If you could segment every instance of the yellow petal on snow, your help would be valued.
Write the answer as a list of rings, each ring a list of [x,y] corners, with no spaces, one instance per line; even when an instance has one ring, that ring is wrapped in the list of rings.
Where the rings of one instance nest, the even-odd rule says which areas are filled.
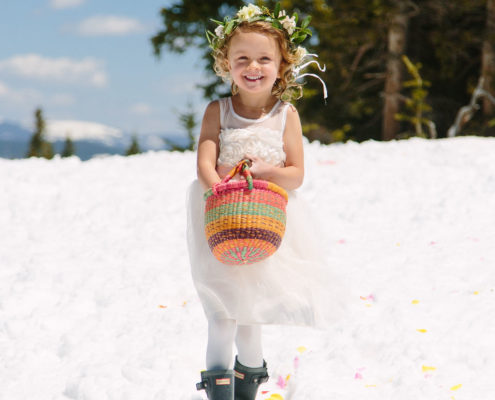
[[[478,291],[473,291],[475,292],[472,294],[477,295],[480,293]]]
[[[307,348],[304,346],[299,346],[297,349],[297,351],[301,354],[302,354],[307,351]]]
[[[278,394],[273,394],[266,400],[281,400],[285,399],[281,395],[277,393]]]
[[[414,300],[412,300],[412,304],[419,304],[420,301],[416,299]]]
[[[372,387],[376,387],[376,385],[374,384],[368,384],[364,386],[368,388]]]
[[[290,380],[291,376],[289,373],[286,377],[285,381],[288,382]]]
[[[449,390],[455,391],[461,388],[462,386],[462,384],[458,384],[460,385],[456,385],[450,388],[452,389]]]
[[[422,369],[423,372],[432,371],[436,370],[436,367],[428,366],[424,366],[423,364]]]
[[[422,333],[426,333],[428,331],[425,329],[417,329],[418,332]]]

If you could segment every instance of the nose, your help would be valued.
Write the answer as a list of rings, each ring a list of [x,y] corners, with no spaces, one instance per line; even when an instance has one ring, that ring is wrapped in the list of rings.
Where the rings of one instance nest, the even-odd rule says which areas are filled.
[[[249,64],[247,69],[249,70],[254,69],[259,69],[260,64],[255,60],[252,60]]]

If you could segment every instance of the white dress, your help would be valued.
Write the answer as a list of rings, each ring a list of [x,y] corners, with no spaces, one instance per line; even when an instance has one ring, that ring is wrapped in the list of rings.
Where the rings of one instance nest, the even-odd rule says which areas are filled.
[[[307,209],[306,203],[301,200],[296,191],[290,191],[287,209],[286,231],[280,247],[272,256],[258,263],[238,266],[225,265],[216,260],[209,249],[204,230],[204,209],[203,190],[198,180],[191,184],[188,195],[188,247],[193,281],[208,319],[234,319],[240,325],[259,324],[283,324],[309,326],[319,325],[324,314],[332,319],[342,311],[333,294],[336,282],[332,282],[318,241],[314,223]],[[289,104],[279,101],[267,115],[255,120],[243,118],[235,113],[230,97],[219,100],[221,129],[219,138],[220,152],[217,165],[235,166],[246,154],[255,155],[274,165],[284,165],[283,134]]]

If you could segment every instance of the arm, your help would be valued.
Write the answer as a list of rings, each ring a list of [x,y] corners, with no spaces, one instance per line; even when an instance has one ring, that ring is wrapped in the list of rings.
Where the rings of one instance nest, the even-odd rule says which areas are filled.
[[[298,112],[292,105],[288,107],[286,125],[283,138],[284,144],[284,150],[286,154],[286,162],[284,167],[273,166],[254,156],[247,155],[245,156],[253,161],[251,171],[254,177],[275,183],[287,190],[292,190],[302,186],[304,175],[304,159],[302,135],[302,130]]]
[[[216,170],[216,163],[219,152],[219,138],[218,138],[220,130],[220,107],[218,101],[213,101],[207,107],[203,119],[198,145],[197,158],[197,176],[204,189],[211,188],[216,183],[221,181],[221,180]]]

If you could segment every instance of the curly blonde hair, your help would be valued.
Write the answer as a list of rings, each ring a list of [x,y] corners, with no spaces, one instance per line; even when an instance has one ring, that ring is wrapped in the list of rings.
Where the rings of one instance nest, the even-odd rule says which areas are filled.
[[[231,83],[231,91],[233,95],[238,94],[238,86],[232,81],[228,67],[228,54],[231,40],[239,30],[245,33],[254,32],[272,36],[278,44],[281,56],[280,71],[280,77],[275,82],[272,89],[272,94],[280,99],[287,100],[299,99],[302,95],[302,85],[296,82],[293,69],[297,59],[295,55],[295,50],[285,31],[275,28],[271,24],[264,21],[260,21],[248,22],[246,21],[241,23],[228,35],[224,38],[223,45],[213,51],[212,55],[214,59],[214,72],[225,81]]]

